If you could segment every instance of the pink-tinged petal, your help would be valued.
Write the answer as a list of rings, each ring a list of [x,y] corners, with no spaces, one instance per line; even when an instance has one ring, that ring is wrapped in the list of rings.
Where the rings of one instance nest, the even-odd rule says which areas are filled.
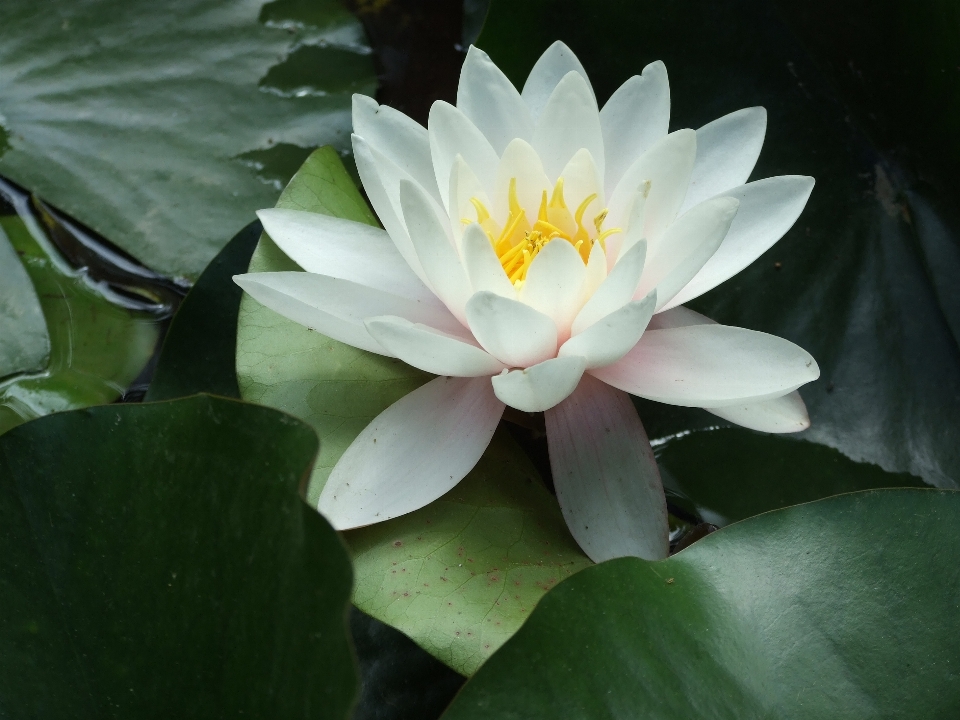
[[[571,330],[574,335],[579,334],[602,318],[617,310],[633,299],[642,273],[645,261],[646,245],[645,241],[640,241],[629,250],[613,268],[605,280],[589,299],[575,318]]]
[[[739,203],[735,198],[723,197],[706,201],[681,217],[666,230],[653,256],[648,258],[637,291],[639,297],[657,288],[660,308],[666,305],[697,273],[714,254],[727,234],[738,211]]]
[[[417,510],[448,492],[473,468],[490,442],[504,409],[503,404],[495,397],[488,378],[460,378],[438,377],[402,398],[377,416],[349,446],[332,471],[319,497],[318,509],[336,529],[343,530],[377,523]]]
[[[632,394],[673,405],[717,408],[747,402],[758,402],[781,396],[819,377],[819,369],[813,357],[803,349],[782,338],[746,329],[713,324],[647,331],[633,349],[620,361],[609,366],[590,371],[594,376],[611,385]]]
[[[595,563],[627,555],[656,561],[665,558],[669,551],[669,530],[666,504],[660,475],[646,434],[629,396],[586,375],[573,394],[545,414],[551,468],[558,499],[569,530],[584,551]]]
[[[547,243],[532,261],[519,293],[519,300],[553,319],[556,324],[561,342],[568,337],[571,323],[583,304],[583,289],[586,278],[586,269],[580,254],[570,243],[563,240],[556,240]]]
[[[655,314],[648,326],[648,330],[658,330],[706,324],[718,324],[713,320],[684,306],[677,306],[668,310],[664,310]]]
[[[506,220],[509,208],[509,192],[511,181],[515,179],[518,199],[521,207],[526,209],[528,221],[532,224],[536,219],[536,212],[540,205],[543,191],[551,192],[553,187],[544,170],[540,158],[531,145],[522,139],[515,139],[508,145],[501,158],[497,171],[493,216],[499,223]]]
[[[802,211],[814,187],[814,178],[802,176],[779,176],[750,183],[731,190],[726,195],[740,200],[739,212],[724,240],[716,252],[698,273],[665,307],[672,307],[692,300],[744,269],[779,240],[791,228]]]
[[[471,45],[461,71],[457,97],[457,105],[485,136],[497,154],[501,155],[509,142],[515,138],[532,139],[534,124],[529,109],[514,86],[484,52]]]
[[[400,254],[387,233],[382,229],[332,216],[288,209],[272,208],[257,212],[267,234],[285,253],[306,271],[352,281],[412,299],[429,299],[434,294],[415,274]]]
[[[257,301],[293,321],[346,344],[380,354],[388,354],[380,344],[370,336],[363,323],[366,318],[389,314],[399,316],[415,323],[422,323],[452,334],[469,337],[465,329],[436,298],[429,300],[413,300],[349,281],[303,272],[276,272],[272,273],[256,273],[234,276],[234,281]]]
[[[463,308],[470,295],[468,282],[458,254],[448,238],[444,224],[433,209],[425,192],[418,186],[404,179],[400,184],[400,197],[403,216],[419,261],[434,292],[456,317],[466,324]]]
[[[529,108],[534,121],[538,120],[555,88],[567,73],[578,72],[590,86],[589,78],[581,63],[570,48],[561,41],[555,41],[540,57],[529,74],[521,92],[521,97]]]
[[[662,61],[655,61],[645,67],[640,76],[633,76],[617,89],[600,111],[600,119],[606,156],[606,169],[605,184],[608,194],[613,191],[629,167],[647,150],[667,135],[670,115],[670,92],[666,68]]]
[[[604,162],[603,139],[597,105],[591,88],[579,72],[569,72],[557,85],[544,108],[534,131],[532,145],[542,160],[545,172],[553,182],[560,176],[565,166],[578,150],[585,147],[592,156],[600,178],[604,177]]]
[[[644,187],[646,182],[650,182],[645,209],[645,236],[650,253],[654,250],[655,243],[676,217],[686,194],[696,155],[696,132],[689,129],[682,129],[669,134],[656,143],[629,167],[615,189],[608,203],[609,211],[607,225],[623,227],[637,191]]]
[[[434,374],[457,377],[475,377],[495,375],[505,369],[505,365],[474,344],[441,332],[423,324],[416,324],[395,316],[381,316],[366,320],[365,325],[371,336],[391,355],[414,367]]]
[[[781,397],[755,403],[731,405],[719,408],[704,408],[709,412],[729,421],[754,430],[770,433],[789,433],[802,431],[810,427],[810,419],[805,405],[797,390]]]
[[[498,398],[511,407],[526,412],[538,412],[547,410],[561,402],[573,392],[582,378],[585,368],[585,360],[580,357],[557,357],[527,368],[510,371],[492,377],[493,388]]]
[[[453,167],[457,156],[461,157],[475,174],[483,188],[489,192],[493,190],[499,158],[485,137],[459,109],[443,101],[436,101],[431,108],[428,122],[429,134],[429,141],[436,181],[439,187],[448,188]],[[452,213],[453,209],[449,204],[449,198],[444,198],[445,208]]]
[[[467,303],[465,311],[470,329],[476,339],[485,350],[510,367],[527,367],[555,356],[557,348],[557,328],[552,319],[522,302],[505,298],[488,291],[477,292]]]
[[[516,291],[506,275],[487,235],[478,224],[473,223],[465,229],[462,241],[462,253],[463,261],[473,292],[488,291],[509,299],[516,299]]]
[[[697,130],[697,154],[686,198],[680,212],[682,214],[699,203],[746,183],[758,159],[763,143],[767,122],[767,111],[761,107],[753,107],[736,111],[711,122]]]
[[[437,187],[435,179],[427,129],[406,115],[386,105],[380,105],[373,99],[364,95],[354,94],[352,114],[354,132],[404,170],[440,203],[442,191],[446,189],[445,185]]]
[[[649,296],[641,300],[630,302],[599,320],[563,344],[558,352],[558,357],[576,356],[585,358],[587,369],[603,367],[616,362],[625,356],[639,341],[653,314],[656,303],[656,289]]]
[[[393,179],[403,176],[402,170],[358,135],[354,134],[352,140],[355,161],[365,191],[380,221],[401,255],[413,271],[424,283],[428,281],[417,257],[405,225],[399,203],[399,180],[394,188]]]

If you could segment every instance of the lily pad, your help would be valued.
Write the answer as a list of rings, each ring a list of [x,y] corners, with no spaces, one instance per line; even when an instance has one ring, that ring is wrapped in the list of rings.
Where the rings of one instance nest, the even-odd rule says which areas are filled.
[[[167,306],[122,295],[103,283],[95,282],[86,270],[73,268],[52,244],[45,230],[28,210],[26,196],[17,194],[7,185],[0,190],[10,190],[11,201],[18,205],[19,213],[0,196],[0,242],[9,242],[21,261],[38,299],[50,334],[50,357],[46,366],[6,377],[0,383],[0,434],[25,421],[53,412],[112,402],[120,398],[141,374],[154,352],[160,336],[160,323],[169,310]]]
[[[960,701],[960,640],[952,630],[960,623],[960,536],[960,492],[929,490],[890,490],[853,493],[757,516],[714,533],[674,557],[656,563],[633,558],[613,560],[581,572],[547,595],[521,630],[467,683],[444,716],[445,720],[567,718],[643,718],[651,720],[772,718],[954,717]]]
[[[918,130],[920,118],[943,112],[943,92],[958,93],[960,76],[953,64],[943,76],[945,48],[960,52],[955,19],[940,3],[920,11],[893,0],[870,5],[766,3],[756,0],[720,5],[702,0],[654,3],[625,0],[536,0],[524,3],[494,0],[479,43],[514,82],[521,82],[540,53],[558,38],[572,46],[592,79],[601,104],[622,82],[653,60],[663,59],[671,76],[672,128],[697,127],[736,109],[762,104],[769,114],[767,137],[754,178],[790,173],[815,176],[818,185],[796,226],[782,240],[741,273],[691,303],[691,307],[719,321],[783,336],[812,352],[821,367],[821,379],[801,389],[812,419],[811,429],[788,440],[765,439],[743,428],[723,431],[726,444],[739,447],[739,459],[761,444],[769,462],[781,451],[801,461],[763,465],[758,461],[740,466],[749,481],[725,470],[719,479],[711,462],[689,463],[675,478],[702,508],[722,497],[735,497],[766,481],[794,489],[782,494],[782,502],[813,498],[807,491],[812,463],[834,461],[816,446],[836,449],[849,459],[877,467],[853,474],[817,473],[816,492],[820,497],[853,489],[917,483],[903,473],[938,487],[955,488],[960,477],[960,447],[952,430],[960,425],[960,347],[952,328],[960,327],[952,283],[960,266],[960,225],[942,207],[956,204],[955,174],[939,186],[916,178],[937,179],[929,159],[931,145],[946,148],[940,164],[957,166],[956,139],[937,124],[936,142]],[[676,455],[692,451],[699,441],[686,434],[730,425],[705,412],[637,402],[650,438],[677,446]],[[913,118],[892,142],[880,143],[869,118],[874,111],[889,119],[891,107]],[[856,94],[868,56],[876,61],[871,68],[893,68],[897,75],[873,73],[870,95]],[[823,28],[857,28],[857,65],[848,67],[850,32]],[[697,488],[712,488],[708,496],[696,497]],[[715,507],[716,515],[726,516],[728,508]]]
[[[464,675],[472,673],[522,622],[541,596],[563,577],[591,564],[568,533],[558,506],[523,453],[505,434],[496,437],[478,467],[450,493],[419,512],[344,535],[353,552],[357,581],[354,602],[361,610],[409,635],[423,648]],[[397,360],[355,349],[291,322],[244,295],[241,302],[237,335],[237,374],[243,398],[284,410],[312,424],[321,439],[321,451],[306,495],[314,505],[333,466],[360,431],[386,407],[429,380],[430,376]],[[277,206],[324,213],[372,224],[376,222],[332,148],[315,151],[284,191]],[[250,263],[250,272],[300,269],[264,235]]]
[[[16,251],[4,235],[0,234],[0,379],[18,373],[43,370],[48,360],[50,352],[50,339],[40,302],[32,283]]]
[[[277,179],[273,163],[275,151],[285,157],[290,146],[308,148],[330,143],[346,151],[349,142],[351,93],[373,93],[377,81],[360,24],[335,0],[320,0],[309,4],[280,1],[261,7],[262,1],[177,0],[160,4],[143,0],[54,0],[41,11],[29,0],[7,0],[0,30],[0,120],[9,133],[9,149],[0,156],[0,171],[105,236],[150,267],[166,275],[195,278],[231,234],[251,222],[253,209],[273,205],[285,178]]]
[[[58,414],[23,425],[0,438],[0,597],[5,618],[0,633],[0,690],[5,714],[15,717],[72,718],[210,718],[214,717],[347,718],[356,693],[356,673],[346,633],[346,613],[351,583],[350,563],[336,534],[322,518],[303,504],[297,490],[317,450],[317,438],[308,426],[277,411],[206,395],[171,402],[103,407]]]

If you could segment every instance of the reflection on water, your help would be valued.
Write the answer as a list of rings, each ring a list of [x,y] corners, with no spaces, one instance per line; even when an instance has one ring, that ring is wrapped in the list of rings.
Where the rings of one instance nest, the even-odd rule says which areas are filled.
[[[121,400],[136,400],[143,396],[152,371],[152,361],[168,321],[188,288],[153,273],[107,242],[13,184],[0,177],[0,231],[17,252],[37,292],[50,335],[51,349],[49,364],[43,371],[0,378],[0,434],[23,422],[48,413]]]

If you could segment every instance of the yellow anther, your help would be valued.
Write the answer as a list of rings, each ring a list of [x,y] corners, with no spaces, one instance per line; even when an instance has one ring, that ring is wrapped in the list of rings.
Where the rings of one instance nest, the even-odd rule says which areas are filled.
[[[509,211],[511,215],[518,215],[523,213],[524,211],[519,202],[517,191],[517,178],[511,178],[509,186],[508,197]]]
[[[613,234],[619,233],[623,232],[621,228],[611,228],[600,233],[596,239],[600,242],[604,242],[606,238]]]
[[[564,182],[562,177],[557,180],[549,205],[555,208],[566,208],[566,206],[563,195],[563,186]]]
[[[547,191],[543,189],[541,202],[538,214],[538,221],[547,221],[548,217],[547,212]]]
[[[485,221],[490,218],[489,212],[483,203],[476,197],[471,197],[470,201],[477,213],[477,222],[481,224]]]
[[[609,211],[608,209],[603,209],[594,219],[594,224],[598,233],[602,233],[601,227],[607,216]]]
[[[598,193],[592,193],[580,204],[575,214],[575,220],[578,226],[582,226],[582,218],[588,206],[598,197]]]

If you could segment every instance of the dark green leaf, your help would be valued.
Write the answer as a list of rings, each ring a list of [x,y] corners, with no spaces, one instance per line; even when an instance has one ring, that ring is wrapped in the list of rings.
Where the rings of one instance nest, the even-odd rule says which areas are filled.
[[[210,263],[181,304],[167,334],[150,387],[145,397],[147,401],[165,400],[203,392],[229,397],[240,398],[235,371],[237,318],[242,291],[232,280],[233,275],[245,272],[262,230],[259,222],[254,222],[238,233]]]
[[[521,630],[468,682],[444,717],[450,720],[564,718],[641,718],[652,720],[795,718],[859,720],[872,717],[950,719],[960,705],[960,639],[954,631],[960,621],[960,535],[960,492],[930,490],[891,490],[853,493],[765,514],[718,531],[671,558],[656,563],[630,558],[614,560],[583,571],[547,595]]]
[[[21,426],[0,438],[0,597],[5,619],[0,628],[0,700],[3,716],[22,718],[346,718],[356,692],[356,677],[344,626],[352,576],[344,549],[328,524],[302,502],[297,490],[318,448],[315,434],[305,425],[277,411],[208,396],[198,396],[174,402],[103,407],[58,414]]]
[[[271,206],[288,176],[277,178],[273,147],[309,148],[328,143],[348,148],[351,93],[372,94],[376,86],[372,62],[359,23],[335,0],[301,4],[279,1],[263,7],[263,22],[258,22],[262,1],[176,0],[159,4],[145,0],[57,0],[45,4],[41,13],[30,0],[5,0],[0,35],[0,123],[7,125],[9,149],[0,156],[0,171],[110,239],[149,266],[167,275],[196,276],[221,247],[224,239],[251,221],[254,209]]]
[[[16,373],[43,370],[49,358],[50,340],[41,305],[30,279],[16,251],[4,235],[0,232],[0,379]]]

